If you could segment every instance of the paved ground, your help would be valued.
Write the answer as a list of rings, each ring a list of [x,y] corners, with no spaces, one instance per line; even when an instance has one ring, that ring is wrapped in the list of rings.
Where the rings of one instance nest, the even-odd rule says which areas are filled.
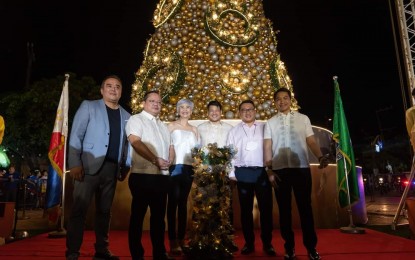
[[[398,216],[395,223],[394,222],[395,216],[397,212],[402,197],[400,193],[392,191],[385,195],[374,194],[376,196],[366,196],[366,205],[368,217],[369,221],[368,221],[367,225],[392,225],[392,223],[398,225],[403,225],[408,224],[408,222],[405,209],[402,210]],[[413,196],[413,194],[409,194],[408,197]]]
[[[16,230],[49,230],[49,226],[47,214],[41,209],[38,209],[34,210],[24,210],[26,211],[19,210],[18,215],[18,219],[16,227]]]

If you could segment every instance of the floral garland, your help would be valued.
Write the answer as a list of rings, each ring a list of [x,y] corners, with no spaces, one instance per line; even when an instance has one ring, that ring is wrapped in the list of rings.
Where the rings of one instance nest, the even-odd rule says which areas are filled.
[[[232,253],[229,247],[233,244],[232,226],[229,219],[230,199],[231,193],[228,175],[231,165],[231,159],[236,155],[236,150],[232,147],[226,146],[222,148],[218,148],[216,143],[205,146],[192,148],[192,152],[194,172],[194,179],[195,187],[192,189],[191,194],[193,201],[192,225],[189,232],[189,248],[187,254],[191,259],[222,259],[232,257]]]

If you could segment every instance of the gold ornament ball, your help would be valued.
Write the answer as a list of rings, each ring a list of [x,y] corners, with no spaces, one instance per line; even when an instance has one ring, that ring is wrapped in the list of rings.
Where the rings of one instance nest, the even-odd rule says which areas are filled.
[[[197,107],[202,108],[203,108],[205,104],[204,103],[203,101],[199,100],[197,103]]]
[[[253,92],[253,94],[255,97],[259,97],[261,94],[261,90],[257,89],[256,88]]]
[[[200,93],[195,94],[195,99],[196,99],[200,100],[202,97],[202,93],[198,92]]]
[[[240,96],[242,101],[244,100],[248,100],[249,98],[249,96],[245,93]]]
[[[246,47],[242,47],[241,50],[240,50],[243,55],[249,54],[248,53],[248,48]]]
[[[178,97],[176,96],[170,96],[169,101],[169,103],[175,105],[177,103],[178,99]]]
[[[226,112],[230,110],[231,109],[230,105],[226,105],[228,104],[224,105],[223,106],[223,112]]]

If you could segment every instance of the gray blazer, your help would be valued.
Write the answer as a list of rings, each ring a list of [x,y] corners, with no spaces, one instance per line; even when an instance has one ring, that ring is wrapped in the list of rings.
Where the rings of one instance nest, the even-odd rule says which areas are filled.
[[[108,117],[106,107],[103,99],[90,101],[88,100],[82,102],[75,115],[72,125],[69,143],[67,164],[69,169],[82,165],[86,174],[91,175],[96,174],[104,162],[107,153],[109,142],[110,130]],[[130,147],[126,141],[125,125],[130,116],[128,112],[120,106],[121,125],[120,146],[118,159],[118,163],[121,164],[122,157],[128,160],[124,163],[128,166],[131,166],[131,160],[129,154]],[[128,156],[123,156],[124,153]]]

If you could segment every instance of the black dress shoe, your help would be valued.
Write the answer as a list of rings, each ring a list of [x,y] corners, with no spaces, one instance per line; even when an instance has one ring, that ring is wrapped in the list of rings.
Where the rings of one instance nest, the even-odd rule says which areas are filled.
[[[243,255],[247,255],[255,251],[255,249],[253,245],[249,245],[245,244],[241,251],[242,256]]]
[[[276,256],[276,253],[272,245],[266,245],[264,246],[263,247],[263,251],[269,256]]]
[[[173,260],[176,258],[169,256],[167,253],[165,254],[154,256],[153,255],[153,260]]]
[[[66,255],[66,260],[78,260],[79,256],[79,253],[74,253]]]
[[[296,259],[295,250],[293,249],[289,250],[286,250],[284,257],[285,260],[292,260]]]
[[[229,251],[233,253],[233,252],[237,252],[239,249],[237,245],[232,241],[227,247]]]
[[[96,252],[93,258],[93,260],[119,260],[119,257],[114,255],[109,251],[108,250],[105,252]]]
[[[310,260],[320,260],[321,258],[317,251],[315,250],[311,250],[313,251],[309,251],[308,254]]]

